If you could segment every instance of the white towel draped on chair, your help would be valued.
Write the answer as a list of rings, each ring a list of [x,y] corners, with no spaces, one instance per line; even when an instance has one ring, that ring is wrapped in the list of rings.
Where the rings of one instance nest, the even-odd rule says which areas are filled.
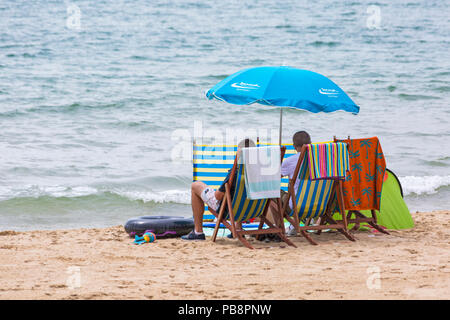
[[[240,162],[244,164],[245,172],[245,183],[247,195],[247,198],[251,200],[273,198],[280,198],[281,181],[280,162],[281,155],[279,146],[268,146],[264,147],[260,147],[242,148],[242,155],[239,160]]]

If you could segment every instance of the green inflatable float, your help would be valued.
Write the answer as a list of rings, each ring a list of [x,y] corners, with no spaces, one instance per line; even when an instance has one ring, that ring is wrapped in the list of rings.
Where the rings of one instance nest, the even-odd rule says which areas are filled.
[[[380,210],[381,211],[377,211],[377,219],[378,225],[382,226],[388,229],[394,230],[409,229],[414,227],[414,223],[409,210],[403,198],[403,191],[400,182],[394,173],[388,169],[386,169],[385,179],[383,183]],[[368,209],[360,212],[366,216],[371,218],[371,213]],[[368,225],[364,223],[361,223],[361,229],[368,229]],[[336,213],[335,218],[340,220],[340,215]],[[349,223],[349,230],[354,226]]]

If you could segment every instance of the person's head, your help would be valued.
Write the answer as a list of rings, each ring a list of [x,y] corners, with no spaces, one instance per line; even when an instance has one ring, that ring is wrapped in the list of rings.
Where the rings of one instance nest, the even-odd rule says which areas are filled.
[[[252,139],[248,139],[250,138],[246,138],[239,142],[237,152],[236,154],[238,159],[240,157],[241,151],[244,148],[254,147],[256,146]]]
[[[311,139],[309,134],[305,131],[297,131],[293,136],[293,145],[295,149],[296,149],[299,153],[303,145],[307,144],[311,144]]]
[[[242,149],[243,148],[254,147],[256,146],[253,140],[248,138],[247,138],[243,139],[243,140],[239,142],[238,146],[238,150]]]

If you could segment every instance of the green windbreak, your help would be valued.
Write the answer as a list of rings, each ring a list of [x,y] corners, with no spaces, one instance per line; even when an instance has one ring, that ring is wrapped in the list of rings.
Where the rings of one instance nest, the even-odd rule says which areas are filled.
[[[396,230],[414,228],[414,223],[408,208],[402,197],[401,187],[396,177],[392,172],[387,170],[387,178],[383,183],[381,201],[380,212],[377,211],[377,221],[380,226],[384,226],[388,229]],[[370,210],[363,210],[362,212],[366,217],[371,217],[371,213]],[[336,213],[335,218],[340,220],[340,214]],[[361,225],[362,229],[368,224],[362,223]],[[353,228],[353,224],[349,224],[349,229]]]

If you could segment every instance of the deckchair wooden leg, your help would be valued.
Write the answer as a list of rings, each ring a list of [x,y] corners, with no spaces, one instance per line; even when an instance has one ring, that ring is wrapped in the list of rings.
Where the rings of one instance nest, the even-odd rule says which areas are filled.
[[[304,237],[313,245],[318,245],[318,243],[314,241],[310,235],[306,232],[304,230],[300,230],[300,234]]]
[[[300,232],[300,227],[299,214],[295,197],[295,191],[294,193],[293,183],[290,183],[289,186],[289,195],[290,195],[287,200],[287,203],[289,203],[289,199],[291,198],[292,200],[292,204],[294,212],[294,227],[297,233]]]
[[[341,213],[343,220],[343,222],[344,230],[347,231],[348,224],[347,219],[345,212],[344,205],[343,191],[342,186],[342,181],[338,180],[340,181],[335,182],[336,188],[336,194],[338,201],[339,210]]]
[[[267,213],[270,206],[270,201],[272,201],[272,199],[269,199],[263,212],[263,213],[260,218],[260,222],[258,227],[258,231],[259,230],[263,229],[264,223],[268,222],[267,221]],[[255,239],[258,240],[259,240],[261,235],[256,235]]]
[[[299,231],[300,233],[300,223],[299,219],[298,214],[297,212],[294,212],[294,227],[298,234]]]
[[[390,233],[379,226],[379,225],[372,222],[368,222],[369,224],[370,225],[375,229],[380,232],[385,234],[390,235]]]
[[[260,222],[258,228],[258,229],[262,229],[264,224],[264,220],[261,216]],[[255,239],[258,240],[259,240],[261,235],[256,235]]]
[[[336,230],[343,234],[345,237],[351,241],[356,241],[356,239],[343,227],[341,228],[337,228]],[[331,224],[338,224],[333,218],[328,215],[324,215],[325,219]]]
[[[289,245],[294,247],[297,248],[297,247],[293,242],[289,240],[283,232],[282,232],[280,233],[279,234],[280,238],[286,243]]]
[[[250,249],[254,249],[253,245],[252,247],[251,245],[247,240],[246,238],[245,240],[245,237],[239,234],[237,236],[238,238],[244,245],[245,246]]]
[[[285,230],[284,232],[282,228],[282,231],[278,233],[277,233],[282,240],[289,245],[294,247],[298,247],[285,236]],[[271,223],[271,222],[267,220],[265,221],[269,228],[276,228],[276,226]]]
[[[374,223],[377,224],[377,217],[375,212],[376,211],[372,209],[371,212],[372,218]]]
[[[281,199],[277,199],[278,209],[279,209],[278,214],[279,221],[280,225],[280,228],[282,229],[283,235],[285,232],[284,218],[283,211],[283,207],[281,201]]]
[[[299,226],[299,223],[297,223],[298,219],[297,217],[297,220],[289,215],[286,211],[287,211],[287,205],[289,202],[290,197],[288,197],[284,205],[282,203],[282,211],[280,212],[281,220],[281,226],[283,230],[283,236],[286,233],[284,225],[284,219],[285,219],[293,226],[297,233],[298,231],[296,225]],[[281,204],[281,200],[280,198],[280,202]]]
[[[296,227],[295,229],[295,223],[294,218],[289,216],[290,215],[284,214],[283,218],[287,220],[294,228],[295,231],[298,232],[297,229]]]
[[[225,203],[221,206],[220,210],[219,215],[218,215],[216,224],[212,238],[212,241],[215,242],[220,225],[223,218],[226,205],[226,203]]]
[[[215,242],[217,235],[220,224],[220,220],[218,220],[214,230],[212,238],[212,242]]]
[[[377,219],[375,210],[371,210],[371,211],[373,222],[368,222],[369,224],[370,225],[378,231],[382,233],[387,234],[389,235],[390,233],[382,228],[377,223]],[[358,214],[359,215],[363,216],[359,211]]]
[[[352,229],[348,231],[353,232],[359,230],[360,226],[360,223],[357,221],[356,221]],[[351,210],[350,210],[347,215],[347,221],[348,225],[350,223],[349,221],[351,220],[352,214],[355,214],[355,219],[356,217],[355,211]]]
[[[225,195],[229,210],[229,213],[231,225],[231,231],[234,238],[238,237],[237,236],[235,223],[234,219],[234,215],[232,207],[232,203],[231,199],[230,190],[228,184],[225,184],[225,188],[226,190]]]

